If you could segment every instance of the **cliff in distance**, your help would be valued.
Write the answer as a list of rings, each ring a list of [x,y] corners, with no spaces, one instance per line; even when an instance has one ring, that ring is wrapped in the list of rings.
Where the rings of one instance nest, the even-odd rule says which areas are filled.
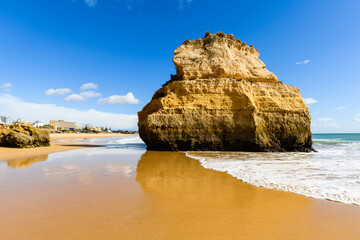
[[[260,60],[258,50],[236,39],[233,35],[221,33],[214,34],[206,33],[205,37],[191,41],[187,40],[175,50],[173,61],[177,69],[177,74],[167,83],[155,93],[151,101],[138,113],[139,119],[139,133],[149,150],[179,150],[242,151],[313,151],[310,127],[310,119],[309,111],[302,98],[298,89],[279,82],[274,74],[267,70],[264,63]]]

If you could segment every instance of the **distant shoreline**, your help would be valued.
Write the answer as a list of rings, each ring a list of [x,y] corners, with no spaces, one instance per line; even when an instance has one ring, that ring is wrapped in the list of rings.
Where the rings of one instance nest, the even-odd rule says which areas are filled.
[[[90,147],[96,147],[101,146],[96,144],[89,144],[70,141],[65,141],[59,142],[55,141],[60,139],[97,138],[117,137],[130,136],[135,136],[139,134],[119,134],[111,133],[107,134],[85,133],[78,134],[74,133],[57,133],[55,134],[50,134],[51,142],[51,146],[47,147],[27,148],[14,148],[0,147],[0,161],[12,160],[14,159],[31,157],[43,155],[58,152]]]

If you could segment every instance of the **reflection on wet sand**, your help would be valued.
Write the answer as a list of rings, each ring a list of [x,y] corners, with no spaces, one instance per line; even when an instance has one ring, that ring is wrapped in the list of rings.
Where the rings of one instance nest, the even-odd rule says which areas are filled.
[[[242,182],[225,173],[203,168],[198,161],[187,157],[183,153],[147,151],[141,158],[138,164],[136,181],[140,183],[152,204],[152,213],[147,221],[148,228],[137,226],[141,229],[146,229],[145,233],[156,238],[166,239],[174,237],[179,239],[183,238],[204,239],[340,239],[355,239],[360,233],[360,207],[313,199],[290,193],[256,187]]]
[[[44,155],[38,156],[33,157],[25,158],[10,160],[7,161],[7,166],[10,168],[22,169],[30,167],[31,164],[39,162],[46,161],[48,158],[48,154]]]
[[[93,148],[77,150],[49,155],[49,161],[34,165],[26,171],[12,171],[6,168],[0,168],[0,172],[6,173],[0,180],[0,239],[35,239],[39,240],[90,239],[357,239],[360,234],[360,207],[313,199],[290,193],[260,188],[242,182],[225,173],[203,168],[197,160],[186,157],[184,153],[174,152],[146,152],[142,149]]]

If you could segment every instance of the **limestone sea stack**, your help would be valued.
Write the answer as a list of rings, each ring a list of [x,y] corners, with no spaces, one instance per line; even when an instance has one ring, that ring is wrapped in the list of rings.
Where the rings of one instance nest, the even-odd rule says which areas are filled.
[[[155,92],[152,99],[138,114],[139,120],[138,124],[140,136],[147,146],[147,150],[198,151],[202,150],[215,151],[301,151],[305,152],[313,150],[310,126],[311,120],[308,109],[302,98],[298,89],[280,82],[275,75],[266,69],[265,65],[259,58],[258,50],[237,39],[233,35],[221,33],[211,34],[207,32],[205,37],[191,41],[187,40],[175,50],[173,60],[178,72],[160,89]]]

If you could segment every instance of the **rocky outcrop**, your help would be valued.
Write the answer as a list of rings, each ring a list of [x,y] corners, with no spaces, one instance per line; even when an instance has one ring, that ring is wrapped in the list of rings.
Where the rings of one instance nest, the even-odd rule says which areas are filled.
[[[29,124],[14,124],[7,128],[0,129],[0,145],[2,146],[18,148],[27,148],[45,146],[50,146],[50,135],[47,131],[38,129],[34,127]]]
[[[312,151],[312,146],[309,111],[302,98],[299,90],[294,87],[278,82],[276,76],[267,70],[262,62],[258,58],[258,51],[245,45],[231,35],[220,34],[208,34],[204,38],[191,41],[186,41],[175,51],[174,62],[177,67],[177,75],[154,94],[152,100],[138,113],[139,119],[139,133],[149,150],[212,150],[235,151]],[[194,65],[189,64],[193,61]]]

